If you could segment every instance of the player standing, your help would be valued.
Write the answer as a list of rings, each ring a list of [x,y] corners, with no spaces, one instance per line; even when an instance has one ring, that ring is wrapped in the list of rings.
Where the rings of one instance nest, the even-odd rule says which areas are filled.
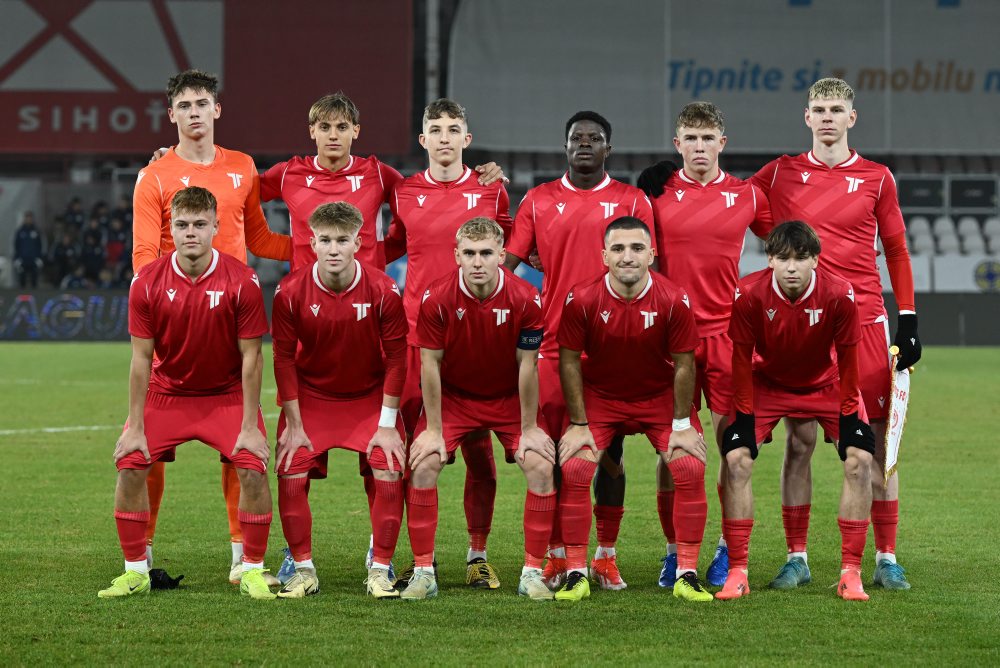
[[[611,126],[607,119],[592,111],[579,111],[566,122],[564,137],[568,169],[560,179],[540,185],[528,191],[518,210],[508,249],[506,267],[513,269],[536,249],[545,272],[542,292],[545,327],[551,333],[557,332],[567,295],[573,286],[605,272],[600,253],[605,229],[611,220],[624,215],[640,218],[651,230],[655,228],[649,201],[639,189],[612,179],[604,167],[611,151]],[[616,435],[602,457],[595,484],[598,547],[591,567],[598,582],[604,589],[623,589],[626,585],[617,567],[615,545],[623,514],[625,478],[622,456],[623,437]],[[541,405],[549,434],[562,434],[566,427],[566,407],[559,379],[559,348],[554,335],[543,340],[539,362]],[[546,576],[551,586],[559,586],[565,580],[566,556],[556,519]]]
[[[318,259],[283,278],[276,291],[273,311],[274,367],[282,408],[279,421],[276,467],[279,478],[279,509],[284,533],[294,560],[295,573],[278,593],[280,598],[299,598],[320,592],[311,547],[312,516],[308,496],[311,479],[326,477],[328,449],[341,447],[367,456],[374,472],[375,500],[371,510],[374,557],[366,583],[368,593],[377,598],[398,598],[388,573],[404,511],[401,472],[405,467],[402,424],[397,412],[406,369],[406,320],[397,286],[387,275],[354,258],[361,246],[362,213],[350,203],[338,202],[320,205],[309,218],[312,251]]]
[[[750,480],[759,445],[782,417],[817,419],[836,444],[845,469],[838,521],[842,538],[841,578],[836,593],[846,600],[868,600],[859,575],[868,528],[871,502],[870,468],[875,442],[860,400],[858,359],[861,334],[854,291],[849,283],[818,266],[821,243],[812,228],[798,220],[777,225],[766,240],[769,268],[745,277],[736,288],[729,331],[734,347],[732,361],[735,396],[735,418],[723,435],[723,449],[729,465],[723,525],[732,563],[724,588],[715,596],[721,599],[739,598],[750,593],[747,577],[748,547],[753,524],[753,499]]]
[[[291,241],[288,236],[277,234],[269,230],[260,205],[259,178],[251,156],[214,145],[214,124],[221,114],[221,106],[218,101],[218,81],[214,76],[197,70],[188,70],[171,78],[167,83],[168,117],[178,128],[178,144],[159,159],[139,172],[133,197],[133,269],[136,274],[146,265],[174,249],[170,226],[171,202],[175,193],[190,186],[205,187],[217,197],[219,232],[212,242],[214,248],[245,263],[248,247],[255,255],[284,261],[291,257]],[[222,454],[222,485],[227,505],[232,551],[230,582],[239,583],[243,544],[237,513],[239,494],[239,479],[236,470]],[[164,486],[164,471],[162,463],[155,463],[147,479],[150,503],[147,541],[148,560],[152,562],[152,544]]]
[[[424,406],[410,454],[412,473],[407,493],[408,524],[415,561],[414,573],[401,597],[412,600],[434,597],[438,591],[433,566],[434,541],[437,524],[437,479],[449,457],[469,434],[485,431],[496,433],[506,452],[508,461],[519,463],[528,481],[524,512],[525,561],[517,592],[534,600],[549,600],[553,596],[542,580],[542,567],[556,505],[552,475],[556,449],[550,437],[539,427],[537,353],[543,333],[540,295],[531,285],[500,266],[504,259],[503,230],[492,218],[475,217],[462,225],[456,235],[455,257],[460,269],[431,283],[422,297],[417,333],[422,362],[421,378]]]
[[[695,381],[694,351],[699,341],[687,294],[667,278],[650,273],[654,257],[650,229],[639,219],[625,215],[607,226],[603,256],[608,273],[574,287],[567,298],[559,331],[561,381],[570,423],[558,446],[563,477],[559,502],[569,571],[565,584],[556,594],[556,600],[578,601],[590,594],[586,557],[591,523],[590,486],[597,464],[597,456],[617,433],[644,433],[671,471],[677,489],[673,517],[677,533],[679,559],[673,596],[691,601],[712,601],[713,595],[703,589],[696,575],[697,561],[707,515],[704,481],[706,448],[692,400]]]
[[[772,226],[770,208],[766,198],[758,188],[721,170],[718,160],[727,143],[723,114],[713,103],[693,102],[683,107],[676,120],[674,146],[683,159],[683,167],[670,176],[661,192],[653,192],[653,206],[659,255],[659,270],[676,283],[686,280],[700,339],[695,356],[696,371],[695,402],[698,409],[702,393],[710,410],[717,444],[721,447],[721,436],[727,425],[732,403],[731,367],[732,344],[727,332],[732,305],[732,294],[739,278],[739,264],[747,229],[763,239]],[[672,523],[673,490],[669,471],[659,459],[657,507],[668,545],[658,584],[663,587],[673,587],[677,562]],[[709,585],[723,586],[728,569],[728,551],[723,537],[705,577]],[[725,460],[721,458],[717,487],[721,504],[726,471]]]
[[[235,464],[241,484],[238,517],[244,542],[240,571],[240,593],[259,599],[274,599],[263,576],[263,562],[272,515],[271,497],[265,470],[270,453],[260,409],[261,367],[261,336],[268,331],[263,299],[256,274],[242,262],[212,248],[213,238],[219,233],[216,198],[206,189],[189,186],[172,197],[170,228],[175,251],[138,270],[130,289],[129,322],[132,345],[129,390],[129,418],[114,451],[118,475],[114,515],[125,560],[125,573],[98,594],[102,599],[149,592],[150,584],[145,540],[151,511],[145,481],[153,462],[173,461],[175,446],[190,440],[202,440]]]
[[[823,266],[854,285],[862,331],[859,355],[861,393],[878,448],[872,460],[871,480],[873,497],[871,515],[876,547],[874,583],[890,590],[910,589],[902,567],[896,563],[895,548],[898,520],[898,473],[886,483],[882,469],[886,423],[890,401],[889,327],[876,260],[876,240],[881,239],[891,283],[899,309],[894,345],[900,349],[897,369],[912,367],[921,357],[921,345],[918,337],[912,271],[894,177],[885,166],[865,159],[848,146],[848,130],[857,122],[853,89],[841,79],[825,78],[810,87],[804,121],[813,134],[813,150],[797,156],[783,156],[766,165],[751,180],[767,194],[775,220],[802,220],[814,228],[824,246]],[[793,429],[783,469],[783,513],[790,560],[771,584],[780,588],[790,588],[809,577],[806,552],[811,493],[810,458],[815,445],[815,422],[809,421]]]
[[[420,387],[420,355],[416,329],[421,298],[431,282],[452,272],[456,230],[471,217],[483,216],[496,220],[508,237],[511,225],[508,195],[501,182],[483,186],[475,177],[475,171],[462,163],[462,154],[472,141],[465,109],[451,99],[439,99],[427,106],[423,116],[423,131],[418,140],[428,153],[429,169],[405,179],[395,190],[392,205],[394,220],[386,239],[387,260],[391,262],[405,253],[407,257],[407,272],[403,298],[410,328],[407,381],[402,400],[403,423],[411,430],[416,423],[422,399]],[[500,584],[493,567],[489,564],[486,547],[491,528],[496,490],[496,472],[489,433],[472,433],[461,447],[467,468],[464,495],[464,503],[470,542],[467,557],[467,583],[474,588],[497,589]]]

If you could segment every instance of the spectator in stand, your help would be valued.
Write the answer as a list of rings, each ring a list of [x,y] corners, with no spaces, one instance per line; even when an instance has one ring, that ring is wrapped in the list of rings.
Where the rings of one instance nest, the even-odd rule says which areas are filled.
[[[117,218],[121,219],[123,223],[123,227],[127,230],[131,231],[133,217],[132,206],[132,201],[131,194],[120,196],[116,207],[112,212],[112,219]]]
[[[83,265],[77,265],[72,273],[66,275],[60,283],[59,288],[63,290],[76,289],[86,289],[92,287],[92,283],[87,279]]]
[[[125,252],[130,250],[129,235],[125,228],[123,220],[116,214],[112,216],[107,234],[106,251],[107,266],[117,269],[119,264],[123,261],[131,262],[131,252]]]
[[[44,238],[35,223],[33,212],[27,211],[23,213],[21,223],[16,229],[12,244],[14,267],[19,279],[20,288],[37,288],[39,273],[44,264]]]
[[[101,200],[96,203],[92,209],[90,218],[97,220],[102,230],[106,231],[110,227],[111,215],[108,205],[105,201]]]
[[[85,235],[83,241],[81,253],[81,263],[84,269],[84,273],[89,282],[93,282],[97,281],[100,270],[105,267],[106,263],[105,247],[101,241],[93,235]]]
[[[86,227],[83,229],[81,241],[85,246],[89,243],[99,246],[103,248],[106,241],[106,236],[105,231],[100,222],[100,219],[96,217],[91,217],[87,223]]]
[[[69,203],[63,216],[63,220],[69,230],[80,231],[84,226],[86,222],[86,215],[83,209],[82,203],[79,197],[74,197]]]
[[[71,275],[79,264],[81,252],[79,246],[74,240],[74,236],[68,232],[64,232],[56,243],[50,248],[49,260],[52,270],[52,276],[53,284],[60,285],[67,276]]]

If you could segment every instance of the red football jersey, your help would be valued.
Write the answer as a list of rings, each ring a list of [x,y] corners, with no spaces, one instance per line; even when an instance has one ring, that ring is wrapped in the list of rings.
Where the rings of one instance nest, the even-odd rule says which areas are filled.
[[[767,164],[751,179],[768,197],[775,221],[802,220],[815,229],[822,243],[821,264],[854,285],[861,323],[870,324],[885,316],[885,311],[879,270],[876,264],[876,237],[885,238],[905,233],[905,225],[899,206],[896,184],[887,166],[862,158],[855,150],[847,160],[831,168],[820,161],[810,152],[793,157],[785,155]]]
[[[566,297],[574,286],[606,272],[601,253],[605,229],[612,220],[625,215],[639,218],[650,227],[654,246],[657,238],[651,205],[642,190],[606,176],[595,188],[584,190],[573,187],[567,174],[560,179],[540,185],[529,190],[518,209],[512,237],[507,245],[507,251],[525,260],[537,248],[544,271],[542,296],[546,328],[549,332],[557,332]],[[555,336],[550,336],[543,343],[541,354],[546,357],[558,357],[558,344]]]
[[[153,339],[155,356],[149,386],[152,391],[177,395],[211,395],[241,390],[242,362],[237,340],[262,337],[268,329],[262,294],[256,273],[239,260],[213,249],[211,263],[206,271],[193,282],[179,267],[175,252],[160,258],[140,269],[133,279],[128,300],[130,334],[138,338]]]
[[[861,337],[859,314],[851,284],[821,266],[815,272],[805,292],[792,304],[779,286],[772,270],[766,269],[746,276],[737,286],[728,335],[734,342],[755,346],[754,373],[772,384],[799,390],[813,390],[837,381],[838,373],[834,344],[849,345],[857,344]]]
[[[639,295],[630,301],[624,300],[611,288],[609,273],[575,287],[567,297],[558,336],[559,346],[586,353],[581,365],[584,384],[602,397],[618,400],[640,400],[672,390],[674,377],[672,353],[693,352],[698,344],[698,334],[688,297],[684,290],[663,276],[651,274],[645,287]],[[669,413],[674,407],[666,407]]]
[[[674,281],[688,286],[694,315],[701,337],[710,337],[726,331],[731,311],[733,291],[739,278],[739,262],[747,229],[751,228],[758,237],[765,237],[773,225],[767,199],[759,189],[747,182],[720,171],[719,177],[704,186],[679,170],[667,181],[663,195],[653,201],[661,271]]]
[[[432,282],[423,295],[416,335],[416,345],[422,348],[445,351],[441,369],[442,386],[449,391],[479,399],[495,399],[509,396],[518,392],[517,348],[537,349],[543,328],[540,296],[532,285],[501,267],[497,288],[487,299],[481,300],[473,296],[466,286],[460,269],[453,269],[450,274]]]
[[[283,278],[276,289],[272,317],[272,331],[275,373],[279,394],[284,399],[294,399],[304,392],[317,396],[347,399],[367,395],[383,386],[386,376],[383,342],[406,339],[407,325],[398,288],[388,275],[355,260],[356,274],[353,283],[341,293],[331,291],[321,283],[317,263],[299,269]],[[401,386],[387,389],[388,395],[399,396]],[[295,374],[285,373],[286,369],[295,369]]]
[[[345,168],[332,172],[321,166],[317,156],[292,158],[271,167],[261,178],[261,200],[268,201],[279,198],[288,206],[293,247],[292,270],[314,263],[316,258],[310,244],[313,234],[307,221],[318,206],[335,201],[344,201],[358,207],[364,220],[360,233],[362,245],[356,256],[360,260],[379,269],[385,269],[382,205],[387,202],[392,191],[403,178],[399,172],[374,157],[361,158],[351,155]]]
[[[505,189],[500,181],[485,186],[478,183],[478,174],[466,166],[461,177],[451,182],[439,182],[433,179],[427,170],[407,178],[397,187],[393,199],[394,220],[389,235],[394,243],[405,248],[407,264],[403,299],[410,327],[410,344],[416,345],[416,328],[421,296],[433,281],[454,271],[456,267],[455,252],[456,245],[455,234],[462,224],[475,217],[486,217],[496,220],[504,231],[505,239],[509,238],[512,223],[509,213],[509,199]]]

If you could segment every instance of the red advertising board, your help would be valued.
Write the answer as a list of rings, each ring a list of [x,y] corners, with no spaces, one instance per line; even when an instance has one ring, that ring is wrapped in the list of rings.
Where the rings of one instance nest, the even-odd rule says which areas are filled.
[[[0,153],[55,153],[148,154],[153,147],[175,143],[177,133],[167,118],[164,88],[168,77],[191,66],[218,74],[223,115],[216,125],[216,142],[253,154],[281,156],[313,150],[307,131],[307,113],[311,103],[324,94],[342,89],[362,110],[362,132],[355,146],[359,153],[406,153],[410,146],[413,7],[409,0],[341,0],[334,2],[243,0],[6,0],[0,4],[0,21],[15,38],[0,44]]]

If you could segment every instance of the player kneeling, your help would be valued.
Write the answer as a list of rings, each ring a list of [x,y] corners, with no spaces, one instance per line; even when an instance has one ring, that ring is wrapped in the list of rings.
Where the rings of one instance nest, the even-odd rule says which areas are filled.
[[[524,512],[525,561],[517,592],[538,601],[553,598],[543,581],[541,568],[551,530],[556,503],[553,480],[555,445],[539,425],[537,356],[543,333],[541,302],[536,289],[501,266],[505,258],[502,229],[493,219],[478,217],[463,224],[456,233],[458,270],[432,283],[422,297],[417,327],[417,339],[421,354],[421,380],[424,408],[410,452],[411,480],[407,491],[408,527],[415,563],[414,573],[401,598],[412,600],[433,597],[439,592],[432,567],[438,515],[437,479],[449,457],[471,433],[494,431],[504,447],[509,462],[517,462],[525,474],[528,486]]]
[[[673,518],[678,546],[678,565],[673,592],[676,597],[692,601],[711,601],[713,595],[703,589],[696,575],[697,561],[708,510],[704,482],[706,449],[693,403],[695,376],[694,351],[699,341],[688,298],[683,290],[661,275],[653,276],[649,270],[654,258],[649,229],[640,219],[626,216],[612,221],[605,230],[603,257],[609,273],[577,286],[568,295],[559,329],[560,375],[570,423],[559,444],[562,481],[559,504],[569,572],[564,586],[555,595],[557,600],[578,601],[590,594],[586,557],[592,517],[590,490],[598,454],[607,448],[615,433],[645,433],[673,475],[676,490]]]
[[[275,291],[272,328],[275,376],[283,410],[279,419],[276,469],[279,476],[279,508],[284,534],[294,561],[295,573],[277,594],[281,598],[299,598],[319,592],[311,545],[312,516],[308,500],[310,479],[327,477],[327,452],[334,447],[366,454],[375,476],[375,497],[371,512],[374,556],[366,581],[368,593],[376,598],[399,598],[389,578],[389,565],[397,542],[403,511],[402,471],[405,464],[402,422],[398,414],[399,399],[405,378],[407,324],[397,286],[387,275],[354,259],[361,245],[362,215],[356,207],[343,201],[320,205],[309,218],[317,261],[286,276]]]
[[[129,328],[132,344],[129,392],[129,416],[114,452],[118,475],[115,497],[115,516],[126,572],[98,594],[102,599],[149,592],[150,584],[146,554],[146,531],[150,514],[146,480],[153,462],[173,461],[175,446],[190,440],[201,440],[234,463],[240,480],[238,519],[244,540],[240,593],[259,599],[274,599],[264,578],[263,562],[272,515],[272,499],[265,472],[270,453],[260,408],[261,368],[261,336],[268,330],[264,304],[256,273],[240,261],[211,248],[218,229],[216,198],[206,189],[191,186],[178,192],[171,201],[171,232],[176,250],[142,268],[132,281],[129,299]]]
[[[753,524],[753,500],[750,479],[759,444],[781,418],[817,419],[835,441],[844,466],[844,482],[838,520],[842,538],[841,578],[836,593],[846,600],[867,600],[860,574],[871,505],[870,463],[874,452],[874,440],[860,397],[857,345],[862,335],[852,285],[818,267],[820,241],[811,227],[797,220],[778,225],[766,240],[769,268],[745,277],[737,287],[729,333],[733,341],[733,376],[736,417],[724,434],[722,447],[730,470],[725,489],[724,535],[730,550],[730,568],[725,585],[715,596],[721,599],[739,598],[750,593],[747,579],[748,547]]]

